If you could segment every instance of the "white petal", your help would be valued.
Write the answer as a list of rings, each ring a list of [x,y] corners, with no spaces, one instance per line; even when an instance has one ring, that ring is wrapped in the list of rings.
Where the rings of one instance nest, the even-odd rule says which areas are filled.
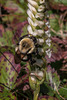
[[[49,48],[46,52],[47,55],[50,59],[51,57],[51,52],[52,52]]]
[[[27,29],[30,35],[31,33],[33,36],[33,32],[32,29],[30,25],[28,25]]]
[[[31,76],[31,79],[33,83],[36,83],[36,79],[35,76]]]
[[[44,63],[43,64],[43,60],[39,59],[36,58],[36,63],[35,61],[34,65],[39,65],[37,66],[42,67]]]
[[[40,0],[40,4],[46,3],[45,2],[45,0]]]
[[[48,25],[46,26],[49,28],[52,26]]]
[[[33,25],[33,20],[32,22],[31,18],[27,17],[29,18],[27,18],[30,25]]]
[[[27,29],[29,33],[30,34],[34,36],[37,36],[37,33],[35,31],[34,33],[30,25],[28,25]]]
[[[35,29],[35,28],[37,25],[37,23],[33,22],[31,18],[28,17],[28,21],[31,26],[31,27]]]
[[[42,39],[38,39],[38,42],[41,46],[44,42],[44,40]]]
[[[32,0],[28,0],[29,3],[33,6],[37,8],[38,8],[38,3],[36,1]]]
[[[44,34],[44,30],[35,30],[35,32],[36,32],[38,36],[42,36]]]
[[[44,21],[39,21],[37,20],[36,22],[38,26],[40,26],[41,29],[44,24]]]
[[[33,36],[37,36],[37,32],[33,32]]]
[[[45,22],[41,21],[36,20],[34,23],[31,18],[28,17],[28,21],[31,26],[31,27],[35,29],[36,26],[39,26],[41,29],[44,24],[44,23]]]
[[[38,48],[39,55],[43,55],[44,51],[42,48]]]
[[[48,38],[46,41],[46,43],[50,43],[52,41]]]
[[[50,17],[49,14],[46,14],[46,17],[49,18]]]
[[[36,77],[41,80],[44,76],[44,72],[37,69],[34,71],[32,71],[30,75]]]
[[[41,77],[45,76],[43,75],[45,74],[41,71],[38,71],[37,75]]]
[[[36,13],[35,17],[38,18],[42,19],[44,17],[44,13]]]
[[[48,20],[45,24],[45,25],[49,25],[49,21]]]
[[[28,16],[32,19],[33,18],[35,18],[32,12],[28,9],[27,12]]]
[[[45,6],[42,5],[38,7],[38,11],[40,12],[44,11],[45,7]]]
[[[46,43],[50,48],[51,44],[51,40],[49,38],[46,40]]]
[[[28,6],[32,13],[35,14],[37,13],[36,9],[28,3]]]
[[[48,20],[45,24],[49,29],[50,27],[49,22]]]
[[[47,34],[50,33],[50,30],[48,30],[44,32]]]
[[[33,71],[29,74],[32,76],[36,75],[35,74],[35,72]]]
[[[51,43],[45,43],[50,47],[51,45]]]
[[[50,30],[46,30],[48,31],[45,31],[45,34],[49,37],[51,37]]]

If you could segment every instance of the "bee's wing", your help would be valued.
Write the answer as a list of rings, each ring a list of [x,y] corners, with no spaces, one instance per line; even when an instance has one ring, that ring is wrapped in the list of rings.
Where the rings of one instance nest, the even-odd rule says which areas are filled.
[[[15,52],[14,59],[16,64],[19,64],[21,62],[21,58],[20,60],[16,53]]]

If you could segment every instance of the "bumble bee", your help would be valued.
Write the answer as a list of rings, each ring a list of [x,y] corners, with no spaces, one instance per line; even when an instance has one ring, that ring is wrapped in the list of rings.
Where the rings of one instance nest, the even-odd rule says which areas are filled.
[[[20,37],[19,41],[15,49],[15,53],[16,52],[14,57],[15,61],[16,64],[20,63],[22,61],[29,61],[27,60],[31,59],[32,55],[31,54],[35,52],[35,48],[37,47],[37,42],[36,38],[31,35],[25,35],[21,37]],[[37,52],[37,49],[36,50]]]

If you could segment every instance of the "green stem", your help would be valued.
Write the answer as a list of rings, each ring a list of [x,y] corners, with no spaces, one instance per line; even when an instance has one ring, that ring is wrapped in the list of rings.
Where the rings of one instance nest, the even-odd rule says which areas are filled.
[[[38,97],[40,89],[40,85],[39,84],[36,88],[36,90],[34,92],[34,99],[32,100],[38,100]]]

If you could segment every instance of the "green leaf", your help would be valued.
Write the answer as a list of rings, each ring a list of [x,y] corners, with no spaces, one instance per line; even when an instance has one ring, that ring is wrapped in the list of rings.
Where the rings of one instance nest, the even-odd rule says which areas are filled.
[[[4,53],[4,52],[8,52],[6,51],[13,53],[11,54],[15,54],[15,48],[10,46],[1,46],[0,48],[0,52]],[[1,57],[1,53],[0,54]]]
[[[50,19],[50,25],[52,29],[56,32],[58,32],[60,30],[59,21],[58,23],[59,17],[58,15],[53,15],[54,17]],[[55,34],[56,36],[56,33],[55,33],[51,31],[51,34],[54,35]]]
[[[44,95],[46,96],[39,97],[39,99],[37,100],[58,100],[58,99],[54,97],[48,96]]]
[[[66,5],[67,7],[67,0],[54,0],[54,2],[55,2]]]
[[[24,13],[24,11],[19,5],[18,7],[19,3],[17,5],[17,1],[16,4],[13,0],[9,0],[7,1],[5,6],[11,9],[15,10],[14,13]]]
[[[67,98],[67,85],[65,85],[59,89],[60,96],[61,95],[63,96],[61,97]]]
[[[24,0],[18,0],[21,2],[19,3],[24,3]]]
[[[16,98],[13,94],[12,92],[11,94],[11,92],[4,89],[2,93],[0,91],[0,100],[16,100]]]
[[[5,0],[0,0],[0,4],[4,5],[6,2]]]
[[[62,4],[66,6],[67,6],[67,0],[50,0],[49,1],[54,3],[52,4],[58,4],[56,5],[60,4],[61,5]]]
[[[4,53],[5,56],[2,55],[0,56],[0,83],[4,84],[5,85],[4,88],[9,89],[7,88],[8,86],[10,89],[13,89],[15,87],[16,84],[15,84],[15,82],[17,78],[17,73],[14,68],[16,68],[18,65],[15,64],[14,62],[14,57],[12,53]],[[10,61],[12,63],[12,65],[9,62]],[[5,86],[7,86],[6,88]],[[5,58],[5,57],[7,57]],[[9,59],[7,60],[7,59]],[[8,61],[8,60],[10,60]],[[14,65],[12,66],[12,65]],[[7,58],[7,59],[6,58]]]
[[[5,33],[4,33],[2,37],[0,37],[0,46],[7,46],[5,45],[9,46],[13,46],[13,42],[12,44],[13,41],[12,40],[13,34],[11,30],[9,29],[7,29]]]
[[[40,93],[48,95],[47,94],[50,96],[54,96],[54,91],[50,85],[49,87],[49,84],[45,82],[41,85],[40,89]]]

